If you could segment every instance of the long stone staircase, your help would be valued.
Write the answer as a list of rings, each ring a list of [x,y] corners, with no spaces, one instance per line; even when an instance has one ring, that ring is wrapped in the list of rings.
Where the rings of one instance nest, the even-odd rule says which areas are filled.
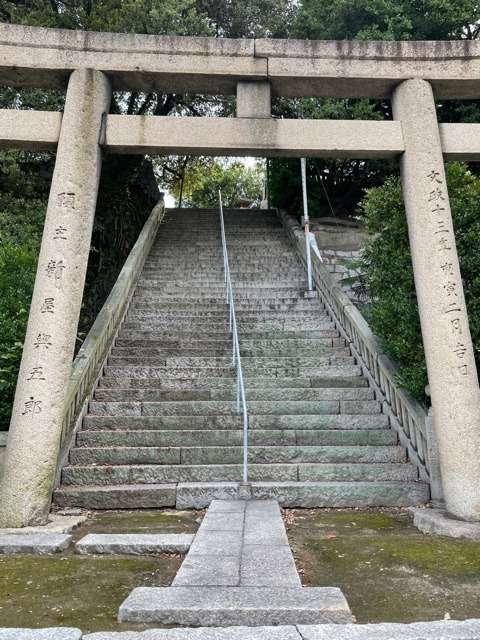
[[[218,211],[169,209],[166,214],[84,421],[54,497],[57,505],[95,508],[204,507],[214,498],[234,498],[239,496],[242,470],[242,423],[236,411],[234,371],[232,367]],[[274,211],[256,210],[226,210],[225,223],[235,295],[249,415],[249,470],[252,498],[276,498],[282,505],[311,507],[404,506],[427,501],[428,485],[418,481],[417,469],[407,461],[380,403],[328,316],[321,300],[304,298],[305,272]]]

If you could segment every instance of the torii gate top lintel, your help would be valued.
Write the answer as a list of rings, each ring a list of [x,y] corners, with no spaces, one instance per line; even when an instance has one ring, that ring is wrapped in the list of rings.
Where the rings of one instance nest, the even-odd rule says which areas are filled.
[[[269,81],[273,95],[292,97],[308,96],[361,97],[380,98],[389,97],[394,87],[403,80],[418,77],[430,81],[438,98],[479,98],[480,42],[467,40],[447,41],[320,41],[269,39],[242,39],[109,33],[53,29],[3,24],[0,28],[0,83],[6,85],[65,88],[70,72],[78,68],[92,68],[107,74],[114,90],[139,90],[186,91],[216,94],[235,94],[238,80]]]

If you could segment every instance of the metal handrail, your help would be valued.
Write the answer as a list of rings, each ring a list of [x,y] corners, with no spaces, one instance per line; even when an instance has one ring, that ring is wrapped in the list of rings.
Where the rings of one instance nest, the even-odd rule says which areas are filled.
[[[304,214],[303,218],[303,222],[305,237],[305,245],[307,269],[307,284],[309,293],[313,291],[312,268],[310,238],[309,214],[308,209],[307,189],[306,178],[306,158],[301,158],[301,174],[302,190],[303,210]]]
[[[237,413],[242,413],[243,421],[243,482],[248,483],[248,412],[246,400],[243,373],[240,351],[240,347],[233,292],[230,271],[227,245],[226,241],[222,197],[220,189],[218,193],[219,199],[219,209],[223,258],[224,280],[226,291],[226,301],[229,308],[229,331],[232,338],[232,363],[236,370],[236,391],[237,395],[236,402]]]

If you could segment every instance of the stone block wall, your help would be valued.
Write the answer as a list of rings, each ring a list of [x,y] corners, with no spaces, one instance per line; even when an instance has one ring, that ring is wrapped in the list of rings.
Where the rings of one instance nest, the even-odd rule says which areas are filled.
[[[358,268],[353,265],[360,259],[362,251],[368,240],[368,235],[360,222],[353,220],[345,220],[330,217],[316,219],[312,224],[312,230],[315,234],[318,246],[325,265],[333,276],[341,285],[346,294],[356,303],[363,302],[358,297],[355,290],[355,282],[360,274]],[[354,279],[353,283],[347,279]]]

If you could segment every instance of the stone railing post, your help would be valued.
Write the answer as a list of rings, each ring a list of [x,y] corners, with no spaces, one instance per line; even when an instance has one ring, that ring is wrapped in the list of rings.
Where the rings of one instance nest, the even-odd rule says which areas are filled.
[[[412,79],[403,82],[396,88],[392,97],[394,119],[401,121],[405,144],[405,151],[401,159],[401,173],[415,281],[433,410],[434,428],[438,445],[445,503],[449,513],[461,519],[472,521],[480,521],[480,393],[456,247],[433,92],[430,83],[420,79]]]
[[[68,86],[36,277],[7,446],[6,462],[0,496],[0,526],[18,527],[45,523],[48,516],[59,451],[66,392],[68,387],[91,239],[101,167],[100,139],[104,114],[108,113],[111,96],[110,82],[105,75],[95,70],[79,69],[71,74]]]

